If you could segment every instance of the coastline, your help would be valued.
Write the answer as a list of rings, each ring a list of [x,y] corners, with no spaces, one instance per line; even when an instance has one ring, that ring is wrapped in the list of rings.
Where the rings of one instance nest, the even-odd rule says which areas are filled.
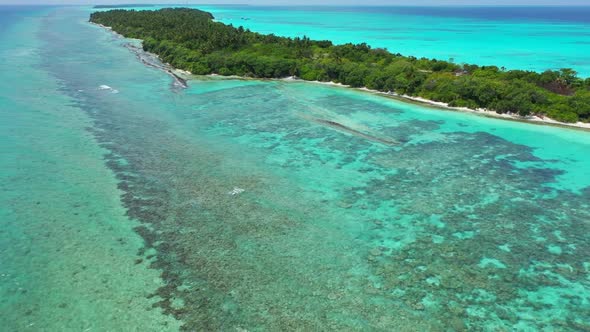
[[[296,77],[288,77],[275,80],[287,81],[293,81],[327,85],[335,87],[345,88],[368,93],[385,97],[408,103],[419,104],[431,108],[436,109],[474,114],[481,116],[540,125],[545,125],[563,127],[587,131],[590,131],[590,123],[579,122],[573,123],[566,123],[557,121],[547,117],[533,116],[524,117],[516,114],[508,113],[499,113],[486,109],[472,109],[465,107],[456,107],[450,106],[446,103],[407,95],[402,95],[392,92],[384,92],[363,87],[359,88],[355,88],[339,83],[334,82],[308,81],[300,79]],[[230,78],[251,79],[235,76]],[[223,77],[224,76],[214,74],[209,76]],[[185,70],[181,72],[187,73]]]
[[[421,104],[432,108],[450,111],[462,112],[474,114],[481,116],[494,118],[512,121],[523,122],[538,125],[545,125],[563,127],[587,131],[590,131],[590,123],[579,122],[571,123],[560,122],[548,117],[542,117],[534,115],[524,117],[513,113],[499,113],[486,109],[472,109],[465,107],[456,107],[450,106],[446,103],[429,100],[424,98],[405,95],[400,95],[392,92],[388,93],[364,88],[354,88],[357,90],[379,95],[387,97],[405,102]]]
[[[542,117],[534,115],[524,117],[513,113],[499,113],[486,109],[473,109],[465,107],[456,107],[450,106],[446,103],[407,95],[401,95],[394,92],[385,92],[369,89],[365,87],[354,88],[344,84],[334,82],[312,81],[304,80],[294,76],[269,79],[246,77],[234,75],[225,76],[217,74],[199,75],[195,75],[188,71],[176,68],[162,61],[163,64],[170,69],[162,68],[158,68],[171,76],[175,81],[179,79],[185,83],[183,88],[189,87],[185,82],[194,77],[212,77],[224,79],[258,80],[262,81],[267,80],[282,81],[303,82],[345,88],[381,96],[397,100],[402,102],[418,104],[432,108],[442,110],[468,113],[486,117],[526,123],[537,125],[542,125],[560,127],[586,131],[590,131],[590,123],[579,122],[571,123],[562,122],[546,117]],[[128,38],[116,32],[110,27],[100,24],[89,22],[91,24],[103,28],[120,37],[130,40],[143,42],[141,39]],[[161,60],[157,54],[141,50],[145,53]]]
[[[547,117],[533,116],[522,117],[516,114],[508,113],[499,113],[485,109],[472,109],[464,107],[456,107],[450,106],[446,103],[429,100],[424,98],[398,94],[391,92],[383,92],[366,88],[367,87],[355,88],[339,83],[333,82],[311,81],[304,80],[294,77],[289,77],[274,79],[263,79],[237,76],[235,75],[225,76],[217,74],[202,75],[203,76],[225,79],[262,80],[272,80],[290,82],[302,82],[314,84],[328,85],[329,86],[349,89],[381,96],[387,98],[394,99],[402,102],[422,105],[434,109],[446,111],[461,112],[473,114],[480,116],[512,121],[521,122],[536,125],[542,125],[567,128],[585,131],[590,131],[590,123],[579,122],[571,123],[560,122]],[[194,75],[187,71],[175,69],[178,74],[190,76],[201,76],[201,75]]]
[[[130,43],[123,46],[136,55],[137,59],[145,65],[165,72],[173,78],[173,87],[176,87],[184,89],[188,87],[186,80],[173,72],[176,71],[180,71],[169,64],[162,61],[157,54],[146,52],[139,46]],[[123,38],[134,42],[141,43],[144,41],[140,39],[128,38],[116,32],[110,27],[90,22],[89,23],[100,27],[106,29],[111,32],[119,38]],[[189,72],[181,71],[181,73],[187,75],[185,74]],[[156,63],[156,58],[159,63]]]
[[[579,273],[585,239],[574,235],[590,211],[584,209],[590,183],[590,158],[587,132],[498,120],[404,103],[333,83],[269,80],[219,76],[191,76],[192,63],[181,63],[154,49],[164,59],[190,71],[174,71],[190,77],[190,89],[174,95],[169,88],[172,80],[160,70],[143,66],[122,47],[127,41],[94,28],[86,28],[88,34],[73,38],[63,56],[80,60],[54,70],[70,92],[82,84],[86,91],[77,97],[96,119],[113,171],[117,171],[129,215],[147,226],[136,230],[151,248],[143,264],[157,269],[164,281],[153,309],[181,318],[182,329],[219,328],[280,330],[292,328],[331,329],[445,329],[444,325],[469,329],[503,324],[509,328],[515,317],[527,317],[525,328],[568,325],[567,319],[585,321],[578,297],[567,297],[585,281]],[[400,145],[388,146],[331,123],[312,123],[312,118],[336,121],[362,133],[398,140]],[[549,294],[544,277],[554,272],[565,275]],[[123,91],[118,96],[92,90],[99,84],[109,84]],[[53,53],[59,55],[64,43],[55,43]],[[576,270],[563,268],[569,262]]]

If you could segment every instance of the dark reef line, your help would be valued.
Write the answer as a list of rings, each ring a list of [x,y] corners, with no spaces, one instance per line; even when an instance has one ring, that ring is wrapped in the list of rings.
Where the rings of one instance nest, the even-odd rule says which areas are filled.
[[[371,135],[349,127],[335,121],[316,118],[305,117],[313,122],[314,122],[352,135],[360,137],[365,139],[383,144],[390,146],[399,144],[400,143],[392,139],[383,137],[379,137],[375,135]]]

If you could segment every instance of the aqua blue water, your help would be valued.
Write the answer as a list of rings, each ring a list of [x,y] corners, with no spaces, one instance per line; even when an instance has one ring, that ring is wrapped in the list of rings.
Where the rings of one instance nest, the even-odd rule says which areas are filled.
[[[549,7],[487,7],[483,6],[451,7],[317,7],[286,6],[278,7],[241,5],[231,6],[194,6],[198,8],[212,12],[219,21],[236,26],[243,26],[255,31],[293,37],[305,35],[315,39],[327,39],[339,43],[360,43],[365,42],[374,47],[386,48],[393,53],[482,65],[495,65],[512,69],[543,71],[548,69],[573,68],[584,77],[590,77],[590,7],[561,7],[557,4]]]
[[[589,132],[514,122],[428,108],[348,89],[301,82],[238,80],[194,77],[186,90],[177,90],[166,73],[143,65],[124,45],[130,42],[86,22],[89,8],[26,8],[0,35],[0,144],[0,258],[0,324],[10,330],[54,330],[323,331],[458,331],[462,330],[577,331],[590,328],[590,139]]]
[[[503,66],[507,68],[540,71],[559,68],[573,68],[585,77],[590,76],[590,20],[590,7],[450,7],[445,8],[415,7],[342,8],[337,10],[330,8],[297,7],[277,8],[245,6],[210,9],[221,22],[244,26],[256,31],[291,36],[305,34],[313,38],[332,40],[339,43],[351,42],[358,43],[365,42],[374,47],[386,48],[394,53],[447,60],[452,59],[456,62]]]

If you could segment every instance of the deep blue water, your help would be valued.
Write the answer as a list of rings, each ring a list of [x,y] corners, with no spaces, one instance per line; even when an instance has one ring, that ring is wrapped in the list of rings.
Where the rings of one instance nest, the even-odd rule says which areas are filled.
[[[36,17],[45,14],[49,10],[55,7],[51,6],[30,6],[8,5],[4,5],[0,4],[0,33],[7,31],[13,24],[25,18],[30,17]]]
[[[23,14],[20,14],[19,15],[19,11],[18,7],[14,6],[0,6],[0,33],[6,30],[13,22],[17,20],[18,16]],[[22,13],[22,9],[21,12]]]

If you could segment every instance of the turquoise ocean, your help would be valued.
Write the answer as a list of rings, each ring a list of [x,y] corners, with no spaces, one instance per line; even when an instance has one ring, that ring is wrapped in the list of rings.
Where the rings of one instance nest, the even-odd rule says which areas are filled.
[[[326,39],[339,43],[366,43],[374,47],[385,48],[394,53],[400,53],[407,56],[425,57],[456,62],[483,65],[494,65],[511,69],[542,71],[549,69],[574,68],[582,77],[590,77],[590,7],[562,7],[558,6],[534,7],[511,6],[505,7],[472,6],[466,7],[453,6],[449,7],[321,7],[284,6],[278,7],[238,5],[197,7],[212,13],[218,21],[236,26],[243,26],[257,32],[293,37],[306,35],[314,39]],[[161,6],[137,8],[150,11]]]
[[[139,42],[122,38],[87,22],[91,7],[7,7],[0,8],[0,322],[4,331],[460,331],[582,331],[590,329],[590,137],[589,131],[535,125],[425,107],[359,91],[313,83],[196,77],[180,90],[166,73],[143,65],[125,45]],[[586,16],[572,14],[571,20],[553,21],[540,14],[522,22],[432,13],[424,35],[438,35],[442,43],[421,47],[415,22],[386,22],[382,12],[362,14],[375,16],[374,24],[361,29],[362,19],[349,9],[293,10],[218,6],[208,7],[220,20],[264,32],[291,35],[304,33],[314,38],[361,41],[396,50],[387,29],[406,25],[408,36],[399,53],[485,63],[474,43],[466,52],[456,50],[461,38],[447,40],[442,26],[469,29],[464,20],[483,26],[473,34],[488,34],[490,42],[502,37],[493,31],[512,31],[519,48],[531,50],[540,56],[520,58],[494,48],[487,50],[494,64],[538,70],[567,66],[589,75]],[[555,49],[540,40],[577,45]],[[418,13],[399,14],[400,20],[418,20]]]

